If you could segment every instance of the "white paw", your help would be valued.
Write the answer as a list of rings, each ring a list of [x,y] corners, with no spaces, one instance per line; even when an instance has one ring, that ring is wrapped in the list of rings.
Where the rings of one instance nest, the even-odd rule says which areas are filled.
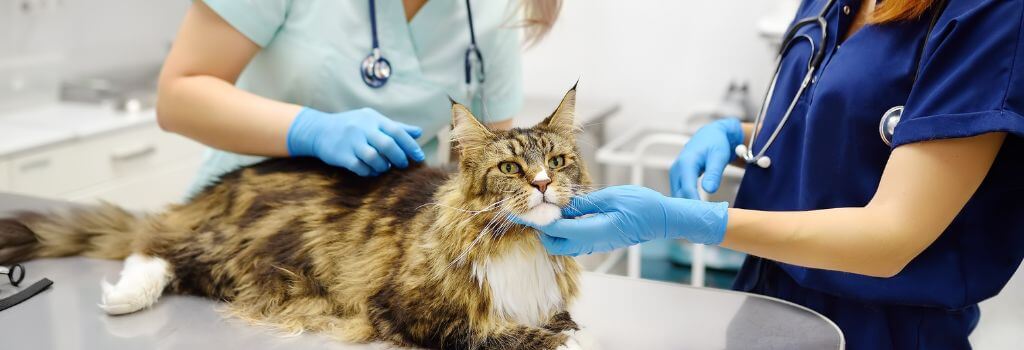
[[[583,330],[568,330],[561,332],[569,337],[565,344],[557,348],[559,350],[593,350],[600,349],[600,347],[596,340],[590,333]]]
[[[99,306],[110,315],[118,315],[131,313],[153,305],[159,298],[170,279],[168,263],[162,259],[133,255],[127,258],[119,280],[115,286],[104,280],[101,284],[102,292],[102,300]]]

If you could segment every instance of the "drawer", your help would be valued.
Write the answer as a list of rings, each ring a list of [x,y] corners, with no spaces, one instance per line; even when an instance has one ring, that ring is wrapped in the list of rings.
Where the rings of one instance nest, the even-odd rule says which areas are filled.
[[[6,161],[0,161],[0,191],[10,191],[10,162]]]
[[[168,133],[161,130],[154,124],[127,132],[119,133],[102,140],[98,140],[95,144],[90,146],[100,157],[97,161],[105,166],[109,172],[105,179],[110,179],[148,172],[155,169],[171,167],[182,158],[199,157],[202,153],[204,148],[201,144],[176,134]]]
[[[96,165],[96,157],[74,141],[62,143],[56,147],[29,153],[12,158],[10,168],[10,190],[16,193],[53,198],[62,193],[102,181],[107,176],[104,168]]]
[[[11,190],[20,193],[52,197],[82,189],[102,182],[143,173],[170,166],[175,161],[191,155],[196,156],[202,152],[202,148],[199,144],[180,136],[164,132],[153,124],[61,144],[49,149],[20,156],[12,160],[11,171]]]
[[[115,204],[133,211],[156,212],[164,209],[169,204],[181,202],[184,198],[185,194],[195,177],[202,161],[202,157],[198,156],[175,160],[172,165],[145,173],[108,181],[91,187],[63,195],[63,199],[80,203],[94,203],[100,200]]]

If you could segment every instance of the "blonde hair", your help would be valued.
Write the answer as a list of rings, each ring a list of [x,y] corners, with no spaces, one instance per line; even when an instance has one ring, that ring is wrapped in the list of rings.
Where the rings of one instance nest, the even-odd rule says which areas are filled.
[[[525,45],[529,47],[537,43],[543,39],[553,26],[557,19],[562,5],[562,0],[520,0],[519,5],[522,15],[522,19],[519,25],[525,29]]]
[[[870,22],[875,24],[886,23],[919,18],[922,15],[932,6],[934,0],[886,0],[881,3],[871,15]]]

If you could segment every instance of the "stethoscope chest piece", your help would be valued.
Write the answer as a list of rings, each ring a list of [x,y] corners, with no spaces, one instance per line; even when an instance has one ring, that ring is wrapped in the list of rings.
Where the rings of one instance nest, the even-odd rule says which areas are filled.
[[[371,54],[364,59],[361,66],[362,70],[362,78],[367,85],[373,88],[378,88],[386,84],[391,75],[392,71],[389,61],[383,57],[379,48],[374,48]]]
[[[749,148],[745,144],[741,144],[736,146],[735,151],[736,155],[741,158],[745,160],[749,163],[755,164],[759,167],[763,169],[768,169],[771,165],[771,159],[769,156],[761,154],[756,156],[751,153]]]
[[[887,146],[891,146],[895,129],[901,119],[904,108],[904,106],[896,106],[891,108],[883,114],[879,124],[879,133],[882,140]]]

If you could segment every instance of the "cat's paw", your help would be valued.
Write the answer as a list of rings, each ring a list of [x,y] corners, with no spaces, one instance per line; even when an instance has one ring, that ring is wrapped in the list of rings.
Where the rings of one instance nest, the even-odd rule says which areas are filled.
[[[99,306],[107,313],[111,315],[120,315],[135,312],[155,304],[170,279],[167,262],[162,259],[142,256],[133,254],[127,258],[120,279],[116,285],[112,285],[105,280],[101,282],[102,292],[102,298]]]
[[[568,336],[567,342],[557,348],[557,350],[596,350],[601,348],[594,337],[590,333],[583,330],[567,330],[562,332],[564,334]]]

